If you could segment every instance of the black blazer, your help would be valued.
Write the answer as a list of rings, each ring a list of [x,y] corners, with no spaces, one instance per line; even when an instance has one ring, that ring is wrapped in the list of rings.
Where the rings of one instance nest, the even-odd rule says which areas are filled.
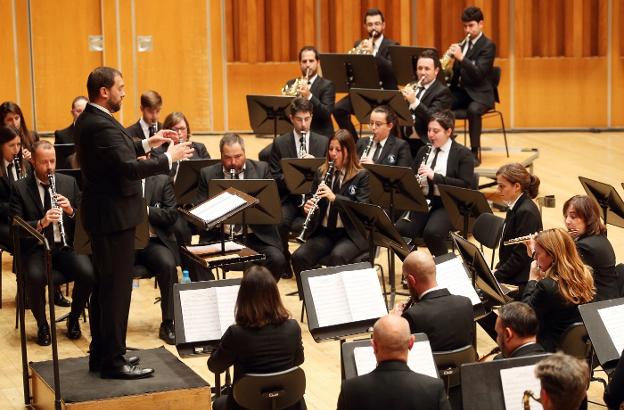
[[[451,410],[450,405],[446,396],[444,385],[441,380],[416,373],[410,370],[405,362],[392,360],[379,363],[374,371],[368,374],[356,377],[343,381],[337,405],[337,410],[348,410],[352,409],[365,410],[369,409],[374,410],[382,409],[403,410]]]
[[[211,179],[225,179],[221,162],[201,169],[195,204],[199,204],[210,197],[208,189],[208,184]],[[283,249],[278,230],[276,225],[252,225],[250,226],[255,236],[263,242],[267,244],[278,248]],[[271,179],[268,164],[264,162],[247,159],[245,163],[245,171],[244,175],[245,179]]]
[[[294,132],[290,131],[275,138],[271,150],[271,154],[269,162],[271,177],[276,180],[280,196],[284,201],[290,192],[286,186],[282,167],[281,169],[281,159],[290,158],[298,158],[298,154],[295,142]],[[308,153],[317,158],[325,158],[328,146],[328,137],[312,132],[309,134],[309,142]]]
[[[440,351],[451,350],[463,347],[472,343],[474,334],[473,315],[473,308],[470,299],[463,296],[452,295],[445,287],[426,294],[415,304],[403,313],[403,317],[409,322],[411,333],[426,333],[433,351]]]
[[[488,38],[482,35],[471,48],[461,62],[456,62],[453,67],[453,77],[451,83],[451,88],[462,88],[467,92],[471,99],[492,108],[495,102],[494,88],[491,82],[490,77],[496,53],[496,45]],[[458,82],[461,76],[461,87]]]
[[[54,134],[55,138],[54,144],[67,144],[75,142],[74,135],[74,130],[75,128],[73,123],[69,126],[61,130],[55,130]]]
[[[191,146],[194,150],[192,156],[188,159],[191,160],[206,159],[210,159],[211,157],[206,148],[204,144],[199,142],[193,141],[189,141],[191,142]],[[153,155],[163,155],[167,150],[169,144],[163,144],[163,145],[152,150]],[[172,170],[172,174],[174,174],[173,169]]]
[[[312,96],[310,100],[313,106],[313,113],[312,122],[310,127],[311,131],[329,137],[333,135],[334,129],[331,117],[334,108],[336,92],[333,82],[324,78],[319,75],[311,85],[310,90]],[[286,83],[289,87],[296,79],[291,79]]]
[[[612,375],[610,382],[605,390],[603,398],[609,409],[618,409],[621,403],[624,402],[624,350]]]
[[[81,218],[88,233],[95,234],[112,233],[136,227],[143,219],[145,213],[141,179],[151,175],[169,172],[168,158],[162,156],[139,161],[136,157],[145,154],[140,141],[135,142],[120,123],[112,116],[88,103],[85,110],[77,120],[75,133],[77,150],[81,163],[84,189],[81,207]]]
[[[379,75],[379,78],[383,89],[396,90],[397,88],[397,82],[392,69],[392,64],[389,47],[395,45],[399,45],[399,43],[388,38],[384,35],[375,58]],[[361,41],[360,39],[353,44],[356,48]]]
[[[148,207],[148,221],[158,237],[173,254],[177,265],[180,263],[180,259],[178,246],[174,232],[173,227],[178,217],[178,213],[176,207],[176,200],[171,179],[166,175],[158,175],[145,178],[145,191],[144,195],[145,201]]]
[[[436,173],[434,174],[433,183],[438,184],[451,185],[466,188],[472,188],[474,177],[474,157],[469,149],[453,140],[449,152],[447,163],[446,176]],[[416,173],[422,162],[427,151],[427,147],[423,146],[419,150],[413,162],[412,167]]]
[[[618,278],[615,269],[616,260],[614,251],[612,245],[605,235],[593,235],[591,236],[583,236],[576,241],[576,246],[580,256],[585,264],[592,268],[594,281],[596,288],[596,301],[612,299],[620,297],[618,285]]]
[[[560,338],[564,332],[571,324],[582,321],[577,305],[566,302],[563,298],[559,291],[559,287],[558,282],[548,277],[538,281],[529,280],[524,290],[522,301],[528,304],[535,310],[539,323],[539,329],[537,337],[538,342],[543,346],[546,351],[553,352],[556,350]]]
[[[412,162],[412,158],[409,145],[405,140],[400,139],[393,135],[389,135],[383,147],[376,163],[376,164],[409,167]],[[359,138],[356,145],[358,157],[361,157],[370,140],[369,138]],[[371,151],[375,149],[373,144]]]
[[[140,118],[137,122],[126,128],[127,133],[134,139],[132,140],[141,140],[145,139],[145,135],[144,135],[140,122]],[[158,122],[157,125],[157,130],[161,130],[162,128],[162,123]]]
[[[545,353],[544,349],[539,343],[535,342],[516,348],[508,358],[513,358],[529,356],[544,354]],[[499,352],[492,360],[497,360],[504,359],[503,354]]]
[[[523,193],[516,203],[513,209],[508,211],[505,220],[503,233],[499,250],[499,261],[496,267],[495,275],[499,281],[516,285],[523,285],[528,281],[531,259],[528,255],[524,244],[519,244],[511,246],[504,246],[503,242],[514,238],[531,234],[542,230],[542,225],[541,216],[537,207],[527,194]]]
[[[267,325],[260,328],[247,328],[234,324],[229,327],[224,334],[218,346],[212,353],[208,361],[208,367],[212,372],[220,373],[234,365],[234,385],[244,375],[248,373],[271,373],[286,370],[304,363],[304,354],[300,327],[296,320],[290,319],[279,325]],[[228,408],[239,409],[231,394],[228,398]],[[297,405],[290,408],[304,408]]]
[[[449,88],[440,81],[436,80],[424,93],[421,97],[420,102],[416,108],[412,110],[410,110],[414,119],[414,127],[419,137],[424,141],[428,141],[427,135],[429,118],[434,113],[451,108],[453,101],[453,97]]]

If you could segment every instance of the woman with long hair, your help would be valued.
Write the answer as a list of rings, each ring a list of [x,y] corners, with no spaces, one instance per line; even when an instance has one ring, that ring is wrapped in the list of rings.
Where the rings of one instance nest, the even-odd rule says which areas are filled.
[[[218,346],[208,359],[208,368],[215,373],[222,373],[231,366],[234,366],[234,384],[247,373],[269,373],[287,370],[303,363],[304,357],[301,330],[297,321],[290,318],[290,314],[283,305],[275,279],[268,269],[254,264],[244,272],[235,306],[235,323],[226,330]],[[231,394],[223,399],[214,402],[213,408],[240,409]],[[302,409],[306,407],[303,400],[290,409]]]
[[[17,130],[21,139],[23,155],[27,160],[30,160],[32,148],[35,142],[39,140],[39,136],[36,133],[29,131],[27,124],[21,109],[15,102],[5,101],[0,106],[0,125],[11,126]]]
[[[605,300],[619,297],[618,281],[615,269],[616,260],[614,250],[606,235],[606,228],[600,219],[600,209],[594,199],[584,195],[575,195],[567,200],[563,207],[563,213],[567,230],[575,241],[576,247],[583,262],[591,267],[596,288],[596,300]]]
[[[558,346],[559,339],[564,332],[571,324],[582,321],[577,306],[593,301],[595,293],[594,281],[591,273],[579,256],[573,238],[563,229],[557,228],[542,231],[534,238],[529,247],[534,259],[531,265],[529,277],[521,299],[535,310],[539,322],[538,341],[547,351],[554,352]]]

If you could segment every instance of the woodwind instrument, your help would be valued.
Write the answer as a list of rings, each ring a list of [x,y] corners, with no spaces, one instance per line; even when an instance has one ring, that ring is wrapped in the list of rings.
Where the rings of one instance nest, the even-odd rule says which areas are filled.
[[[480,358],[479,357],[478,362],[483,362],[485,361],[492,356],[500,353],[501,351],[500,347],[498,346],[497,346],[491,350],[491,351]]]
[[[62,244],[62,248],[67,248],[69,247],[67,243],[65,230],[63,220],[63,212],[61,208],[58,203],[56,196],[57,196],[55,180],[55,174],[49,172],[48,176],[48,180],[49,184],[48,188],[51,202],[51,207],[61,210],[61,216],[58,222],[58,226]]]
[[[229,227],[229,237],[230,241],[234,241],[235,234],[234,229],[235,225],[234,224],[230,224]],[[230,176],[230,179],[237,179],[237,174],[235,169],[234,168],[230,168],[229,172]]]
[[[303,224],[303,228],[300,234],[296,239],[299,243],[305,243],[305,238],[307,231],[311,226],[312,219],[319,207],[320,198],[318,194],[318,187],[317,191],[312,198],[313,203],[312,208],[307,215],[305,220]],[[330,161],[328,165],[328,169],[323,178],[322,184],[329,185],[334,173],[334,161]],[[320,183],[319,186],[320,189]]]
[[[406,303],[405,304],[403,308],[403,312],[407,311],[411,306],[417,302],[413,297],[410,297]]]
[[[528,242],[535,238],[540,232],[536,232],[531,234],[514,238],[511,239],[503,242],[504,247],[505,246],[510,246],[522,243]]]
[[[430,155],[432,151],[432,144],[428,143],[430,144],[427,144],[427,150],[420,165],[422,166],[422,165],[426,164]],[[418,184],[422,187],[423,184],[426,180],[426,176],[418,174],[416,176]],[[411,211],[406,211],[404,217],[403,215],[402,219],[408,222],[411,222]]]
[[[19,180],[25,177],[26,176],[22,174],[22,160],[21,149],[20,152],[16,153],[13,158],[13,161],[12,159],[14,170],[15,168],[16,179]]]
[[[307,148],[305,144],[306,134],[307,136],[307,131],[301,131],[302,138],[302,142],[300,145],[298,154],[298,158],[304,158],[304,157],[307,153]],[[301,202],[299,206],[299,207],[303,207],[305,204],[306,200],[306,196],[305,194],[301,194]]]
[[[361,160],[366,158],[369,154],[371,149],[374,142],[374,136],[370,136],[369,141],[364,150],[361,157]]]

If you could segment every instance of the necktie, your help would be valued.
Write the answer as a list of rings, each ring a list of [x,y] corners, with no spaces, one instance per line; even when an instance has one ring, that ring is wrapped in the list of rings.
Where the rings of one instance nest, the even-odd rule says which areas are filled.
[[[151,137],[155,135],[157,126],[156,124],[151,124],[148,128],[148,136]]]
[[[472,47],[472,41],[470,40],[468,40],[468,44],[467,47],[466,52],[465,54],[467,55],[471,49]]]
[[[434,155],[433,160],[430,166],[430,167],[434,171],[437,160],[438,154],[440,150],[441,149],[437,148],[436,147]],[[427,179],[427,180],[429,188],[428,196],[433,197],[434,193],[434,187],[433,180],[431,180]]]
[[[373,162],[377,163],[378,160],[381,152],[382,148],[381,144],[378,142],[376,142],[376,147],[373,156]]]
[[[42,183],[40,184],[44,190],[44,205],[43,203],[44,210],[44,214],[50,209],[52,208],[51,199],[48,185]],[[43,231],[44,235],[48,241],[49,247],[54,247],[55,242],[54,237],[53,224],[49,224]]]
[[[424,92],[425,88],[423,86],[419,87],[418,86],[418,91],[416,95],[416,97],[419,101],[422,96]]]
[[[327,224],[328,229],[332,230],[336,228],[338,211],[332,202],[330,205]],[[331,189],[335,195],[340,189],[340,174],[335,174]]]

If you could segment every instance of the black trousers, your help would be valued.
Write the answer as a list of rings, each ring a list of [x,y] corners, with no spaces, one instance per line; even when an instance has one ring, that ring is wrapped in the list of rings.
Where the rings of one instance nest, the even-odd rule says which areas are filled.
[[[474,101],[463,88],[452,88],[452,91],[454,99],[452,107],[453,110],[458,109],[466,109],[467,113],[469,128],[470,142],[473,152],[481,146],[480,140],[482,129],[482,114],[486,112],[489,107],[481,103]]]
[[[402,236],[412,238],[422,237],[430,252],[435,256],[445,255],[448,252],[447,239],[452,226],[446,210],[443,206],[440,197],[434,197],[431,202],[432,207],[428,213],[410,212],[410,216],[411,222],[401,219],[397,222],[396,227]]]
[[[297,235],[301,232],[305,218],[305,216],[297,200],[301,201],[301,197],[296,195],[296,198],[289,198],[281,205],[282,213],[282,222],[279,227],[279,231],[283,247],[286,254],[289,254],[288,247],[288,240],[291,232]]]
[[[85,307],[93,286],[95,275],[91,259],[86,255],[76,254],[73,249],[63,251],[58,248],[51,251],[52,269],[56,271],[53,275],[54,285],[71,281],[75,281],[72,293],[72,302],[70,316],[79,317]],[[44,265],[44,249],[38,246],[35,248],[24,252],[22,263],[25,280],[25,289],[32,312],[39,326],[47,323],[45,311],[45,289],[47,285],[46,269]]]
[[[10,225],[5,223],[0,223],[0,244],[11,252],[12,252],[13,246],[12,239],[10,235]]]
[[[114,369],[123,366],[125,362],[127,324],[132,290],[132,273],[135,260],[134,240],[135,236],[135,227],[126,230],[104,234],[91,235],[93,259],[96,276],[91,299],[90,312],[90,318],[92,338],[90,349],[90,363],[100,363],[103,371]]]
[[[145,266],[152,275],[155,276],[160,290],[161,298],[161,313],[163,322],[174,320],[173,305],[173,284],[177,282],[177,272],[175,258],[170,249],[158,238],[151,238],[148,244],[144,249],[136,251],[136,264]]]
[[[348,95],[337,102],[334,107],[333,114],[336,121],[339,129],[345,129],[349,131],[353,137],[356,142],[358,139],[358,134],[351,120],[351,115],[354,113],[351,101]]]
[[[249,234],[244,242],[246,246],[254,250],[259,253],[265,254],[266,259],[262,261],[258,261],[257,264],[262,265],[267,267],[273,275],[276,281],[279,281],[282,275],[290,270],[288,263],[283,250],[276,246],[267,243],[258,238],[254,233]]]

